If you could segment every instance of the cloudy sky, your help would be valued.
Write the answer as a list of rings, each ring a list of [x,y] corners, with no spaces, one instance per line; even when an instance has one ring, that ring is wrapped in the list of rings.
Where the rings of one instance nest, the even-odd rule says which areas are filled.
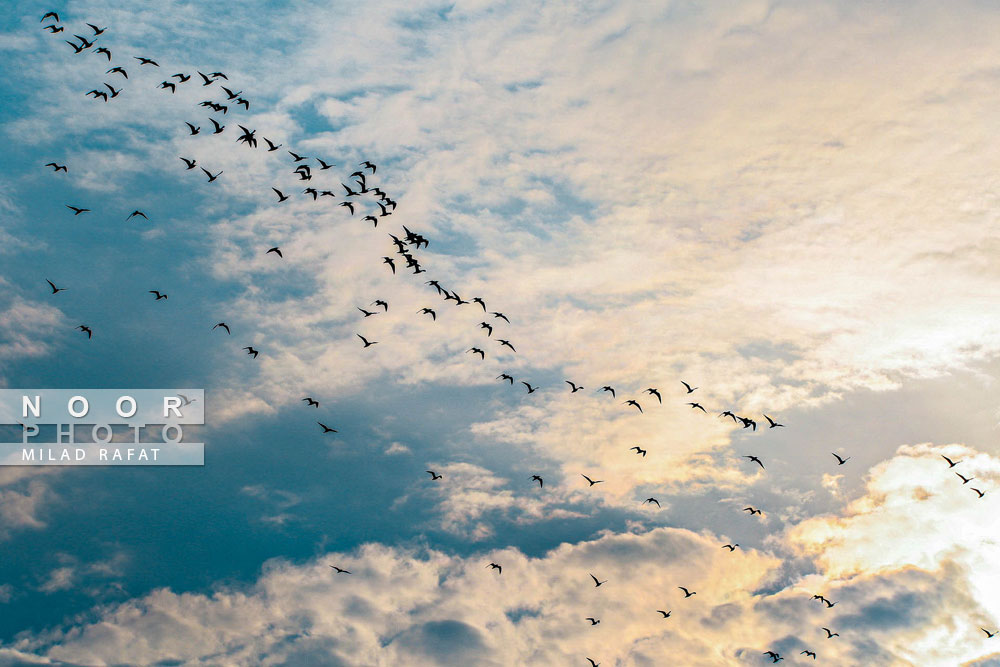
[[[0,19],[0,387],[204,387],[204,468],[0,468],[0,665],[589,665],[620,666],[768,664],[767,650],[797,664],[872,665],[1000,665],[1000,608],[1000,458],[996,377],[1000,371],[997,110],[1000,106],[1000,10],[984,2],[503,2],[252,0],[238,3],[14,0]],[[351,217],[341,185],[364,159],[379,165],[369,179],[399,204],[375,229],[361,217],[379,211],[368,194]],[[413,276],[391,242],[404,225],[431,241],[415,254],[426,272]],[[91,34],[96,24],[113,63],[90,49],[76,56],[63,38]],[[283,146],[273,153],[236,144],[239,123]],[[251,105],[210,115],[201,100],[224,101],[223,82]],[[429,279],[510,319],[441,299]],[[286,148],[310,157],[315,178],[303,185]],[[107,103],[84,95],[106,81],[123,92]],[[172,94],[156,86],[177,71],[195,76]],[[56,9],[66,31],[49,35],[38,19]],[[719,416],[725,409],[757,420],[756,431]],[[367,318],[357,311],[380,298],[389,310]],[[301,192],[307,184],[337,194],[315,201]],[[179,155],[222,175],[211,183]],[[197,71],[229,76],[202,87]],[[786,426],[766,429],[765,413]],[[380,344],[363,350],[358,333]],[[213,136],[210,116],[227,127]]]

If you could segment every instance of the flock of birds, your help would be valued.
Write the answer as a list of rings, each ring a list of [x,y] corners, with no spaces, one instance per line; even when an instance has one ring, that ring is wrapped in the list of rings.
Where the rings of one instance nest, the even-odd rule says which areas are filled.
[[[210,111],[211,135],[223,134],[226,129],[217,116],[225,118],[230,110],[249,110],[251,103],[241,90],[235,91],[227,86],[229,79],[225,72],[175,72],[154,87],[174,96],[184,86],[222,92],[224,99],[202,101],[197,105]],[[394,213],[397,203],[380,188],[369,183],[379,169],[375,163],[365,159],[349,177],[350,184],[341,182],[343,200],[337,204],[354,216],[359,210],[365,214],[361,219],[377,228],[380,221]],[[78,57],[90,53],[113,65],[103,73],[121,83],[119,88],[105,81],[85,94],[92,98],[109,104],[125,92],[124,82],[135,82],[124,65],[116,64],[111,49],[98,43],[108,29],[87,22],[90,33],[86,35],[73,34],[74,41],[66,40]],[[434,279],[425,281],[448,304],[481,308],[483,320],[475,326],[498,346],[494,350],[518,353],[515,346],[509,339],[492,336],[498,327],[509,325],[511,320],[501,311],[491,311],[482,297],[463,298],[456,290],[447,288]],[[403,226],[398,234],[388,233],[395,253],[382,257],[382,262],[394,276],[399,269],[412,269],[413,276],[427,272],[415,253],[431,243],[422,235]],[[300,194],[318,203],[322,198],[337,199],[336,187],[312,186],[313,178],[337,165],[318,157],[311,158],[286,148],[294,167],[291,172],[305,187]],[[279,151],[284,145],[262,136],[258,139],[256,130],[237,124],[240,133],[234,141],[255,150],[263,140],[267,154]],[[211,184],[224,174],[202,166],[197,158],[179,156],[187,172],[200,168]],[[364,320],[389,312],[389,302],[377,298],[365,307],[357,306]],[[757,430],[758,421],[725,409],[717,418],[730,419],[744,429]],[[43,28],[54,35],[65,31],[57,12],[48,12],[42,18]],[[540,387],[503,372],[495,379],[510,386],[523,385],[527,394],[534,394]],[[160,70],[157,60],[144,56],[132,56],[125,64],[135,61],[137,68]],[[664,397],[657,387],[648,387],[642,393],[662,406]],[[628,398],[620,404],[643,415],[646,411],[636,398]],[[485,362],[488,350],[475,344],[465,352]],[[747,454],[740,457],[764,471],[764,462],[757,454]],[[595,391],[617,400],[618,394],[614,386],[602,385]],[[423,307],[415,312],[437,322],[438,311],[430,307]],[[52,161],[44,165],[55,173],[68,172],[69,166]],[[830,610],[838,603],[816,593],[812,598]],[[293,196],[276,187],[271,187],[279,205]],[[584,386],[568,378],[565,382],[571,395],[584,390]],[[202,134],[202,125],[185,121],[190,137]],[[365,350],[381,342],[356,332]],[[126,222],[139,218],[151,220],[143,210],[135,209],[125,218]],[[232,336],[232,327],[225,322],[219,322],[210,328]],[[777,651],[769,650],[761,655],[775,663],[785,659]],[[769,429],[786,427],[766,414],[761,414]],[[265,249],[264,254],[284,259],[280,245]],[[75,217],[92,211],[88,208],[66,204]],[[698,592],[678,585],[683,601],[695,596]],[[590,488],[606,481],[580,473]],[[149,289],[155,301],[167,300],[168,294],[157,289]],[[241,349],[256,360],[261,351],[248,344]],[[306,406],[319,409],[321,402],[310,396],[302,399]],[[828,641],[841,635],[825,626],[820,629]],[[53,295],[69,290],[45,279]],[[670,609],[650,610],[665,620],[673,617]],[[336,429],[317,419],[323,434],[338,433]],[[699,389],[682,380],[685,397],[693,394]],[[88,324],[80,324],[77,329],[92,339],[94,332]],[[426,470],[432,482],[440,482],[445,477],[434,470]],[[628,450],[645,459],[648,450],[634,445]],[[544,478],[534,473],[528,482],[544,488]],[[700,402],[691,401],[685,404],[708,415],[708,411]],[[762,510],[751,505],[742,509],[751,516],[764,514]],[[502,564],[491,562],[485,567],[500,575],[503,571]],[[609,583],[591,573],[592,584],[597,588]],[[590,616],[582,619],[594,627],[601,623],[601,618]],[[816,660],[817,652],[806,648],[799,655]],[[839,467],[851,459],[832,452]],[[351,575],[349,570],[330,564],[336,574]],[[660,506],[658,498],[648,497],[641,503]],[[720,546],[731,553],[741,546],[733,543]],[[965,486],[974,479],[955,472]],[[962,463],[943,456],[951,469]],[[986,492],[969,486],[981,499]],[[599,667],[600,663],[587,656],[591,667]],[[989,639],[997,633],[981,628]]]

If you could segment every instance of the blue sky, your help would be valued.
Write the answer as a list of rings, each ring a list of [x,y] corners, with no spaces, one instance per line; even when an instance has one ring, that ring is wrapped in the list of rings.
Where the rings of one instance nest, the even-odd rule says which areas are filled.
[[[1000,658],[982,631],[1000,622],[994,487],[1000,478],[995,391],[1000,328],[992,303],[998,278],[992,132],[996,95],[995,11],[979,4],[723,2],[548,4],[255,2],[225,5],[76,0],[48,5],[17,1],[0,22],[0,122],[5,140],[0,183],[0,385],[10,387],[204,387],[206,466],[199,468],[0,469],[0,664],[557,664],[654,665],[668,651],[691,665],[755,664],[771,649],[795,662],[809,648],[830,664],[997,665]],[[400,204],[376,229],[337,206],[350,173],[365,159],[379,164],[370,180]],[[195,72],[223,71],[252,106],[215,116],[227,129],[214,137],[201,99],[221,100],[220,82],[202,87]],[[427,236],[420,276],[381,264],[404,225]],[[337,164],[308,183],[338,195],[315,202],[302,194],[286,149]],[[99,54],[74,55],[63,36],[91,34],[86,22],[109,27],[99,40],[130,75],[119,82]],[[431,278],[510,317],[508,325],[472,305],[456,307],[423,283]],[[275,154],[234,143],[238,123],[284,145]],[[727,409],[788,425],[746,432],[717,414]],[[124,85],[123,95],[104,104],[83,95],[106,80]],[[155,86],[176,71],[196,76],[172,95]],[[50,36],[37,19],[56,9],[67,32]],[[940,457],[959,458],[976,481],[964,486]],[[495,379],[503,371],[541,388],[532,395]],[[389,311],[366,319],[356,309],[386,299]],[[213,184],[177,156],[224,174]],[[828,612],[810,598],[819,590],[840,602]],[[594,590],[587,575],[598,569],[610,584]],[[695,599],[677,598],[681,585],[698,588]],[[51,160],[70,166],[64,175],[42,167]],[[380,342],[363,351],[356,332]],[[293,197],[279,206],[271,186]],[[51,296],[46,278],[69,291]],[[740,457],[762,457],[765,472]],[[607,481],[590,489],[581,474]],[[830,452],[853,457],[840,468]],[[139,67],[140,54],[163,67]],[[66,204],[93,209],[74,217]],[[570,395],[565,378],[586,388]],[[150,220],[125,220],[137,208]]]

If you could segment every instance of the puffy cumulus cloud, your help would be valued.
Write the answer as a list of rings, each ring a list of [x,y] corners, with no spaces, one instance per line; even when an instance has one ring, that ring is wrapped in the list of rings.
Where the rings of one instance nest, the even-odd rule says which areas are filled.
[[[47,485],[41,480],[32,478],[36,475],[26,474],[18,479],[0,479],[0,540],[9,538],[12,531],[20,529],[41,529],[46,527],[46,521],[42,518],[45,503],[52,498],[53,494]]]
[[[1000,510],[1000,497],[995,490],[1000,479],[1000,458],[960,445],[935,446],[925,444],[900,447],[895,456],[870,470],[864,495],[849,503],[840,515],[812,517],[788,530],[788,541],[794,550],[815,560],[820,573],[800,585],[842,600],[850,611],[837,619],[841,626],[856,632],[863,629],[881,649],[912,665],[952,665],[984,657],[981,626],[992,629],[1000,618],[1000,577],[993,566],[1000,556],[994,518]],[[864,643],[853,642],[856,659],[860,660],[865,649]],[[942,455],[961,462],[951,470]],[[965,485],[955,472],[974,479]],[[981,499],[972,487],[986,493]]]
[[[53,334],[57,327],[65,324],[62,312],[53,306],[27,300],[17,296],[4,298],[0,305],[0,359],[40,357],[47,355],[52,347],[47,341]],[[0,377],[0,382],[5,384],[10,378]],[[6,284],[0,278],[0,285]]]
[[[589,541],[561,545],[535,558],[510,547],[463,558],[433,550],[369,544],[349,553],[332,553],[304,565],[272,560],[251,588],[220,587],[211,596],[162,590],[99,611],[98,620],[35,634],[24,634],[1,650],[7,662],[32,659],[91,665],[176,661],[186,664],[285,664],[298,661],[345,665],[380,664],[439,665],[565,664],[589,656],[610,664],[651,666],[662,664],[664,654],[692,666],[757,664],[768,649],[791,659],[810,649],[826,662],[847,665],[935,666],[992,663],[991,645],[979,628],[996,626],[995,538],[990,532],[988,497],[964,502],[965,489],[939,458],[942,451],[959,456],[970,471],[993,483],[999,462],[964,445],[902,447],[894,458],[871,469],[867,491],[837,515],[804,519],[774,541],[775,553],[740,548],[732,553],[720,547],[729,538],[668,527],[599,536]],[[484,476],[480,470],[453,468],[447,477]],[[814,566],[803,569],[791,559],[806,557]],[[920,511],[907,511],[909,500],[917,496]],[[348,569],[352,574],[334,574],[329,564]],[[502,565],[502,575],[486,567],[491,561]],[[589,615],[602,620],[595,628],[583,619]],[[685,600],[679,585],[697,593]],[[595,588],[590,574],[608,582]],[[926,514],[936,512],[938,521],[925,521]],[[656,613],[659,609],[672,612],[668,620]],[[827,640],[825,627],[840,635]],[[812,598],[823,594],[834,606]]]
[[[462,535],[476,541],[482,540],[493,536],[497,522],[510,521],[524,524],[547,520],[572,518],[585,516],[578,511],[561,506],[567,499],[564,494],[515,494],[508,486],[509,480],[499,477],[482,467],[467,463],[451,463],[443,465],[431,464],[430,469],[442,476],[430,489],[419,494],[422,498],[428,496],[436,501],[436,526],[444,530]],[[412,498],[409,494],[398,498],[393,506],[402,506]]]
[[[726,552],[710,537],[673,529],[659,529],[643,534],[606,535],[593,541],[561,546],[539,558],[529,558],[512,548],[465,560],[433,551],[413,551],[369,544],[350,554],[332,554],[302,566],[270,561],[258,582],[248,590],[221,589],[211,595],[179,594],[163,589],[104,611],[95,623],[21,639],[6,648],[5,660],[28,655],[75,664],[147,664],[170,659],[187,664],[285,664],[297,662],[337,665],[385,664],[436,665],[559,664],[589,656],[610,662],[617,658],[627,664],[655,664],[665,649],[688,651],[693,666],[735,662],[742,647],[759,645],[761,627],[751,627],[739,618],[752,596],[748,592],[766,581],[777,560],[760,552]],[[699,592],[684,602],[678,584]],[[593,572],[609,583],[595,588],[588,575]],[[335,575],[327,564],[348,568],[352,575]],[[500,576],[484,566],[492,560],[503,566]],[[594,615],[603,621],[594,629],[582,617]],[[663,620],[655,610],[671,609],[671,619]]]

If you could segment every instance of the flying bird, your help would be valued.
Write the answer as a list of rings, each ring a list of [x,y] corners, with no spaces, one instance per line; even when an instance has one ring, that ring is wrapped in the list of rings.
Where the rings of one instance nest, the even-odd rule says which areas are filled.
[[[428,314],[432,316],[432,320],[436,322],[436,312],[433,310],[429,308],[423,308],[419,311],[416,311],[420,314]]]
[[[221,171],[214,175],[210,173],[207,169],[201,168],[201,169],[208,177],[208,182],[213,182],[224,172]]]
[[[316,423],[321,426],[324,434],[329,433],[336,433],[339,432],[335,429],[331,428],[324,424],[320,422]]]
[[[272,187],[271,189],[278,195],[279,199],[279,203],[283,202],[289,198],[289,196],[284,195],[281,191],[276,188]]]
[[[745,455],[741,458],[746,458],[753,462],[755,462],[763,469],[765,468],[764,467],[760,459],[756,456],[749,455]]]
[[[52,167],[54,172],[62,171],[67,172],[68,170],[65,165],[59,165],[54,162],[50,162],[43,166]]]
[[[595,587],[599,587],[604,584],[607,583],[607,580],[602,581],[598,580],[598,578],[592,574],[590,574],[590,575],[593,580],[595,584]]]
[[[651,504],[655,503],[659,509],[661,506],[659,502],[656,498],[651,497],[644,500],[642,504],[647,504],[647,503]]]
[[[383,263],[388,265],[392,271],[393,275],[396,271],[394,262],[392,258],[385,256],[387,257],[383,257]]]
[[[197,166],[196,159],[188,159],[183,157],[179,157],[187,166],[185,167],[189,170],[193,169]]]
[[[220,327],[224,329],[227,333],[227,334],[231,335],[231,331],[229,326],[224,322],[221,322],[212,327],[213,330]]]
[[[992,632],[992,633],[984,628],[980,629],[986,634],[987,638],[993,638],[997,633],[997,631]]]
[[[596,619],[592,617],[588,617],[584,620],[590,621],[592,626],[596,625],[600,623],[600,619]]]
[[[597,391],[599,391],[610,392],[614,398],[615,396],[616,398],[616,393],[613,387],[609,386],[603,386],[602,388]]]
[[[493,331],[493,327],[487,323],[485,322],[481,322],[478,326],[483,329],[487,330],[488,337],[489,335],[490,337]]]
[[[352,573],[346,570],[333,565],[328,566],[335,570],[337,574],[352,574]]]
[[[370,305],[383,307],[386,313],[388,309],[388,305],[386,301],[379,299],[370,304]]]
[[[105,74],[117,73],[123,76],[128,80],[128,75],[126,71],[121,66],[117,66],[108,70]]]
[[[782,427],[786,426],[784,425],[776,422],[768,416],[769,415],[764,414],[765,419],[769,422],[769,428]]]
[[[256,359],[259,353],[259,351],[255,350],[252,346],[248,346],[241,349],[246,350],[247,350],[248,354],[249,355]]]
[[[969,478],[964,477],[961,473],[956,472],[955,474],[962,479],[963,486],[965,484],[966,484],[976,478],[973,477],[969,477]]]
[[[474,347],[467,350],[467,353],[479,354],[483,360],[485,359],[485,355],[484,351],[478,348]]]
[[[671,615],[672,611],[657,610],[657,613],[661,614],[663,619],[669,618]]]
[[[374,175],[376,171],[376,165],[372,164],[369,160],[359,164],[362,166],[371,170],[371,173]]]
[[[529,382],[521,381],[521,384],[525,385],[528,394],[533,393],[537,390],[537,386],[533,386],[528,383]]]
[[[370,316],[377,315],[377,313],[375,312],[368,311],[359,307],[357,307],[358,310],[363,313],[364,317],[366,318]]]
[[[306,156],[301,156],[291,151],[286,151],[293,157],[293,161],[296,162],[307,160],[310,159]]]
[[[648,388],[643,392],[657,397],[659,403],[662,404],[662,398],[658,390],[654,388]]]
[[[698,403],[686,403],[693,409],[699,409],[706,413],[707,415],[707,412],[703,406],[702,406]]]
[[[57,288],[50,280],[46,279],[47,284],[48,283],[52,290],[52,294],[56,294],[61,291],[65,291],[68,289],[66,288]]]
[[[130,213],[126,220],[127,221],[134,217],[142,217],[148,221],[148,216],[140,210],[135,210],[131,213]]]
[[[940,456],[949,463],[949,468],[953,468],[963,461],[954,461],[948,457],[943,455]]]
[[[278,148],[282,147],[282,144],[275,144],[269,140],[265,137],[262,137],[264,141],[268,144],[268,152],[272,152],[277,150]]]
[[[985,496],[985,492],[982,491],[976,488],[970,487],[970,489],[976,493],[979,498],[983,498]]]
[[[429,470],[424,471],[428,473],[431,475],[431,481],[434,481],[442,478],[442,475],[438,474],[433,471]]]
[[[739,547],[739,544],[727,544],[720,547],[723,548],[727,549],[731,552],[734,552],[737,547]]]
[[[172,75],[172,78],[178,78],[180,83],[184,83],[188,81],[191,77],[190,75],[186,75],[182,73],[177,73]]]
[[[279,247],[273,247],[271,248],[264,253],[266,254],[275,253],[279,258],[283,258],[283,255]]]
[[[842,458],[842,457],[835,453],[831,453],[837,460],[838,461],[838,465],[844,465],[851,457]]]
[[[500,375],[495,379],[503,380],[507,380],[512,385],[514,381],[514,378],[508,374],[505,373]]]
[[[678,587],[678,589],[683,591],[685,595],[685,599],[686,598],[690,597],[697,594],[693,591],[689,591],[687,588],[683,587]]]
[[[584,387],[576,385],[576,384],[571,381],[567,380],[563,381],[569,385],[570,385],[571,391],[571,393],[575,393],[580,390],[584,388]]]
[[[827,639],[830,639],[834,637],[840,636],[839,633],[832,632],[829,628],[824,627],[822,628],[827,634]]]
[[[364,349],[375,344],[378,344],[378,341],[369,341],[364,337],[359,334],[356,334],[357,337],[361,339],[364,344]]]
[[[532,475],[531,477],[531,481],[536,481],[539,483],[539,487],[542,488],[543,486],[543,478],[538,475]]]
[[[498,575],[502,574],[502,567],[498,564],[494,562],[491,562],[485,567],[497,570]]]
[[[605,480],[593,480],[586,475],[581,474],[582,477],[588,482],[591,487],[595,485],[603,482]]]
[[[176,84],[172,82],[164,81],[159,84],[158,88],[169,89],[172,94],[176,93]]]
[[[752,507],[747,507],[743,509],[743,511],[747,511],[749,512],[751,516],[755,514],[762,514],[762,510],[756,509]]]
[[[189,127],[191,136],[197,135],[200,131],[201,130],[200,126],[198,127],[197,127],[192,124],[188,122],[184,123]]]
[[[43,29],[49,30],[51,34],[56,34],[65,30],[62,26],[58,26],[53,24],[54,25],[43,26]]]
[[[81,325],[77,327],[77,329],[88,334],[88,339],[92,338],[92,331],[88,326],[84,325]]]
[[[85,212],[90,212],[90,209],[85,208],[81,208],[69,205],[65,206],[73,211],[74,211],[74,215],[79,215]]]
[[[224,125],[220,125],[214,118],[208,118],[213,124],[215,128],[212,134],[217,134],[222,133],[225,127]]]
[[[43,22],[49,18],[53,18],[56,23],[60,22],[58,14],[54,11],[50,11],[43,15],[39,22]]]
[[[155,295],[155,301],[168,298],[167,294],[162,293],[156,290],[149,290],[148,293]]]
[[[345,201],[340,203],[339,206],[348,208],[350,210],[352,217],[355,213],[354,203]]]
[[[491,313],[495,318],[500,319],[502,319],[508,323],[509,325],[510,321],[506,315],[500,312],[493,312]]]
[[[302,401],[306,402],[307,406],[312,406],[317,408],[321,407],[318,401],[311,397],[307,397],[302,399]]]
[[[643,411],[639,403],[633,399],[628,400],[622,403],[625,404],[635,406],[639,411],[641,414]]]
[[[133,58],[140,61],[140,66],[148,65],[152,65],[158,67],[159,67],[159,64],[152,60],[147,58],[141,57],[135,57]]]
[[[815,652],[808,650],[804,650],[800,652],[800,655],[805,655],[809,657],[811,657],[815,660],[817,656]]]
[[[693,393],[699,387],[692,387],[686,382],[685,381],[681,381],[681,383],[685,386],[687,395],[688,394]]]

